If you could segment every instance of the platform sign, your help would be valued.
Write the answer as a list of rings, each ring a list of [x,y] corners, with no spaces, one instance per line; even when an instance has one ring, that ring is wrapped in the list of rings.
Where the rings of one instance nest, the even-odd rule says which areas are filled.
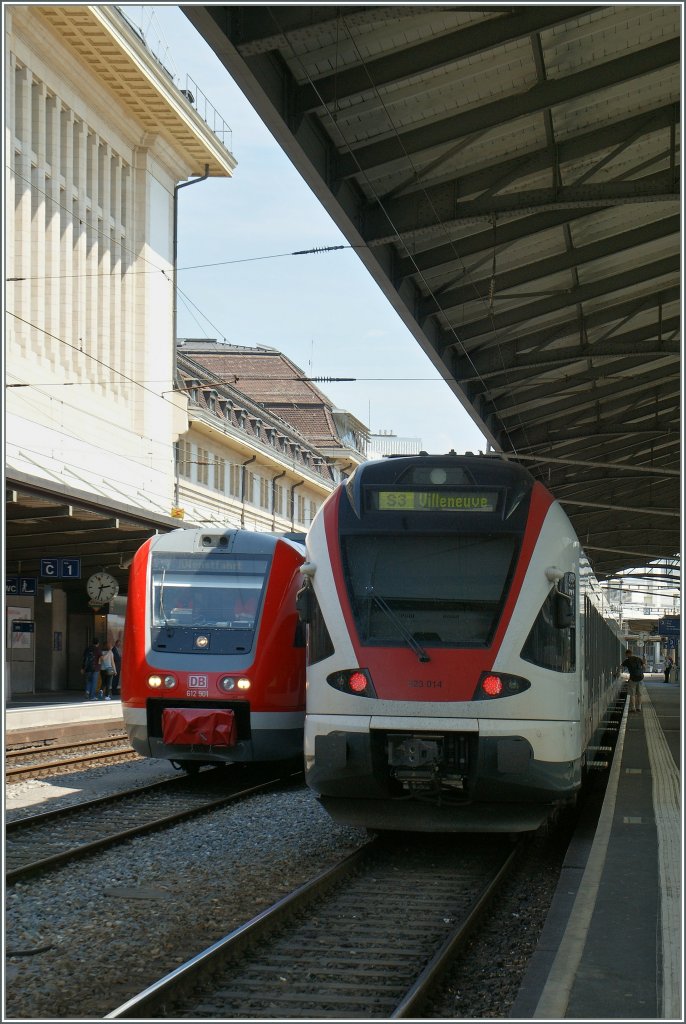
[[[77,557],[68,557],[62,558],[50,557],[40,559],[40,576],[53,579],[81,579],[81,559]]]
[[[19,590],[18,592],[20,596],[36,596],[37,592],[37,578],[33,577],[19,577]]]
[[[6,590],[5,589],[6,596],[17,596],[19,593],[19,577],[10,577],[6,576],[6,580],[5,584]]]
[[[681,631],[680,624],[680,616],[666,616],[659,619],[657,629],[659,635],[666,637],[678,637]]]

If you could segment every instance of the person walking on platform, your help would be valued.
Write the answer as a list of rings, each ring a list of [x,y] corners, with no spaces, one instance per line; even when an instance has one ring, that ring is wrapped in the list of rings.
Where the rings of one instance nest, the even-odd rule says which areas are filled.
[[[112,682],[112,695],[119,695],[121,691],[121,653],[119,647],[119,642],[115,640],[112,646],[111,650],[114,661],[115,673]]]
[[[644,676],[645,663],[643,659],[636,655],[629,649],[627,649],[627,655],[621,666],[629,672],[628,691],[630,699],[630,711],[641,711],[641,697],[640,684]]]
[[[665,658],[663,669],[664,673],[664,679],[665,683],[669,683],[671,670],[673,666],[673,660],[668,654]]]
[[[102,689],[105,700],[110,700],[113,686],[113,681],[115,674],[115,664],[112,652],[108,643],[104,643],[101,655],[99,660],[102,683]]]
[[[91,642],[86,647],[83,654],[81,672],[85,677],[85,691],[87,700],[95,700],[99,677],[99,667],[95,644]]]
[[[93,643],[93,650],[97,676],[95,688],[94,699],[103,699],[102,684],[102,678],[99,667],[100,663],[100,658],[102,651],[100,641],[96,640]]]

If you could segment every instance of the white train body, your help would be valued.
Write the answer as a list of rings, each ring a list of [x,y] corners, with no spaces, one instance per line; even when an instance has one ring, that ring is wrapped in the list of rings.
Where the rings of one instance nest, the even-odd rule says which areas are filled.
[[[493,456],[418,456],[365,464],[324,505],[312,525],[307,541],[306,586],[299,603],[309,626],[305,739],[306,779],[330,814],[339,821],[386,829],[517,831],[534,828],[559,804],[572,800],[580,787],[588,747],[619,687],[621,654],[619,629],[608,622],[601,592],[566,514],[545,488],[525,471]]]

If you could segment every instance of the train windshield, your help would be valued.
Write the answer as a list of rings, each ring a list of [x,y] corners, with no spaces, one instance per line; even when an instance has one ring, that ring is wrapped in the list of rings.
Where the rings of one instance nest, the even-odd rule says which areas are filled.
[[[270,562],[262,556],[254,558],[223,554],[214,556],[204,554],[200,556],[152,555],[152,627],[180,627],[184,626],[226,629],[254,629]]]
[[[423,645],[479,646],[488,644],[497,626],[513,572],[519,541],[513,534],[472,534],[349,535],[342,538],[344,564],[349,595],[361,641],[397,645],[412,644],[409,638]]]

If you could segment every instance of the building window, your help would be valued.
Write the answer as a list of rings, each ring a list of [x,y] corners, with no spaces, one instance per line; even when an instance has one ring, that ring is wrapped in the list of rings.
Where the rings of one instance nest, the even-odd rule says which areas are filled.
[[[214,488],[221,493],[225,493],[226,481],[226,464],[224,459],[217,455],[214,455]]]
[[[254,504],[254,488],[256,477],[251,471],[245,469],[245,487],[243,496],[243,500],[248,503]]]
[[[259,503],[261,508],[269,509],[270,505],[270,488],[271,480],[261,477],[259,479],[260,492]]]
[[[304,496],[298,494],[297,499],[297,521],[302,524],[305,524],[305,518],[306,500]]]
[[[176,443],[178,474],[186,478],[190,478],[191,474],[191,443],[186,440],[182,440]]]
[[[275,484],[274,493],[274,513],[280,515],[284,514],[284,500],[285,490],[283,486],[279,484]]]
[[[241,468],[239,465],[231,463],[229,466],[229,492],[232,497],[240,498],[241,493]]]
[[[211,459],[209,451],[198,446],[197,453],[197,482],[206,486],[208,485],[209,479],[209,466]]]

